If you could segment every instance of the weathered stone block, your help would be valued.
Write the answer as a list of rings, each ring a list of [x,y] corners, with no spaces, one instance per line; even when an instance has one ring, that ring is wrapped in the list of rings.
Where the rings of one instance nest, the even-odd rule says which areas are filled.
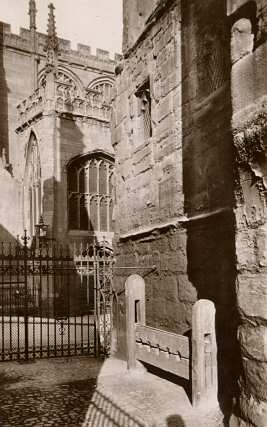
[[[267,275],[263,273],[259,274],[244,274],[239,275],[238,279],[237,288],[237,297],[239,308],[243,315],[256,318],[263,319],[267,320],[267,290],[266,286],[267,280]]]
[[[265,224],[257,230],[256,237],[256,252],[257,262],[260,267],[267,267],[267,224]]]
[[[173,110],[172,96],[168,96],[165,98],[159,103],[158,108],[158,115],[157,119],[159,123],[162,120],[172,112]]]
[[[243,355],[261,362],[267,362],[267,326],[260,326],[252,327],[245,325],[239,327],[238,334],[242,349]]]
[[[178,278],[179,294],[179,300],[182,302],[189,302],[194,303],[197,299],[197,291],[196,289],[189,280],[187,275],[183,275],[179,274]]]
[[[243,363],[244,375],[246,387],[246,393],[253,395],[257,400],[262,400],[267,401],[267,363],[249,359],[243,356]]]
[[[236,252],[237,260],[239,267],[240,268],[248,266],[256,265],[257,263],[255,249],[255,230],[253,229],[246,229],[243,231],[239,231],[241,232],[237,233],[236,240]]]
[[[244,427],[251,426],[249,425],[260,427],[266,427],[267,413],[267,402],[260,401],[256,399],[251,395],[247,395],[242,392],[240,400],[240,409],[241,407],[242,418],[246,420],[247,424],[242,423]]]

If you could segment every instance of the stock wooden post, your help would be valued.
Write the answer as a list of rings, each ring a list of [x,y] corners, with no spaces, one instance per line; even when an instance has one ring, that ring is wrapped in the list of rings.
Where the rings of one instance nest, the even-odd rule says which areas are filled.
[[[145,283],[142,277],[136,274],[135,274],[128,277],[125,284],[126,312],[126,326],[127,348],[127,365],[128,369],[132,369],[136,367],[136,331],[135,324],[137,323],[145,325]]]
[[[215,306],[211,301],[202,299],[196,302],[193,307],[192,326],[192,396],[193,406],[211,405],[213,406],[218,404],[217,395],[218,389],[217,366],[217,351],[215,325]]]

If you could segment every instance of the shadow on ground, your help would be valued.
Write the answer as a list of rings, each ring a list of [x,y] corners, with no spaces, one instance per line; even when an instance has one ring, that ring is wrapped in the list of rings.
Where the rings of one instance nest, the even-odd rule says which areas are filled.
[[[39,360],[35,363],[21,364],[14,362],[9,362],[1,364],[0,373],[0,404],[1,408],[0,417],[0,423],[1,427],[46,427],[50,426],[65,427],[77,427],[83,424],[88,408],[88,403],[92,397],[96,388],[97,376],[101,368],[102,362],[91,358],[79,357],[79,358]]]

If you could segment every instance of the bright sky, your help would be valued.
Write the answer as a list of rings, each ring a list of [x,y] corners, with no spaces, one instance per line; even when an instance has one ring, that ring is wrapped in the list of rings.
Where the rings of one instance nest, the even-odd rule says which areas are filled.
[[[37,30],[41,32],[46,32],[47,28],[48,4],[52,1],[55,7],[56,22],[57,32],[58,36],[72,41],[72,47],[75,48],[77,43],[83,43],[91,46],[94,54],[96,48],[100,48],[108,51],[121,53],[122,25],[122,0],[36,0],[37,8]],[[29,0],[0,0],[0,21],[11,24],[12,32],[18,33],[20,27],[29,27],[29,23],[28,8]]]

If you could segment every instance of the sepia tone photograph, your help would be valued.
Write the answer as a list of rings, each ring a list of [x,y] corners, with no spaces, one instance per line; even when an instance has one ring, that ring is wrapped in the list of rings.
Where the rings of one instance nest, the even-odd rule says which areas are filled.
[[[267,0],[1,0],[0,17],[0,427],[267,427],[267,55]]]

